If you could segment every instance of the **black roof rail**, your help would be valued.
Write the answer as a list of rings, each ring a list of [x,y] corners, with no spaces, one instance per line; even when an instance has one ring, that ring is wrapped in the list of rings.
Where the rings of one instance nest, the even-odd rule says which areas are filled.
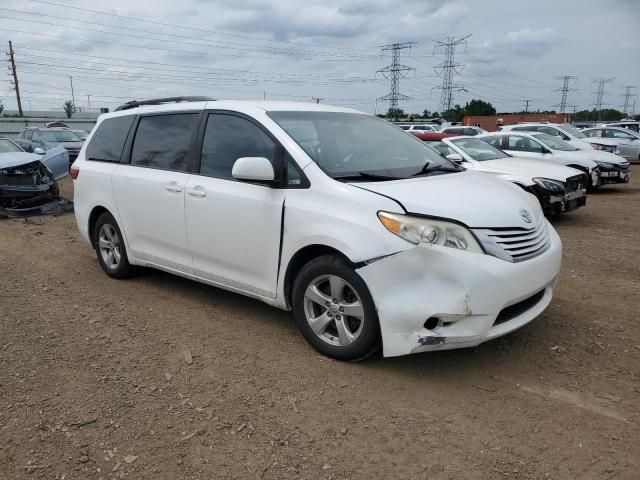
[[[130,109],[145,105],[158,105],[168,103],[193,102],[204,101],[215,101],[216,99],[204,96],[181,96],[179,97],[171,97],[138,101],[130,101],[124,104],[117,107],[114,111],[118,111]]]

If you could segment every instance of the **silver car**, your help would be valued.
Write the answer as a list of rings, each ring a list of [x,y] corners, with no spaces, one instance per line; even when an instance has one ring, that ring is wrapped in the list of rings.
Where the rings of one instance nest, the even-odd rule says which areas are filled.
[[[640,162],[640,134],[628,129],[617,127],[601,126],[582,130],[583,134],[588,137],[588,141],[592,142],[602,138],[609,144],[615,145],[616,149],[615,153],[620,156],[631,162]]]

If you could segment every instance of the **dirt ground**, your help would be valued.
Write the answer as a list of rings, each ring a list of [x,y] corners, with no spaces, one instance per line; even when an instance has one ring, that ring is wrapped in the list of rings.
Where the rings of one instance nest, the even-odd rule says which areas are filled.
[[[605,188],[589,197],[587,207],[554,221],[565,246],[563,270],[555,298],[545,314],[521,330],[476,348],[346,364],[330,360],[315,353],[298,333],[290,315],[253,300],[154,270],[128,281],[114,281],[101,272],[92,249],[80,239],[73,216],[39,217],[43,224],[28,224],[22,219],[0,221],[0,478],[93,479],[129,478],[178,479],[300,479],[639,479],[640,467],[640,166],[634,166],[630,185]],[[72,187],[68,180],[61,186],[68,196]]]

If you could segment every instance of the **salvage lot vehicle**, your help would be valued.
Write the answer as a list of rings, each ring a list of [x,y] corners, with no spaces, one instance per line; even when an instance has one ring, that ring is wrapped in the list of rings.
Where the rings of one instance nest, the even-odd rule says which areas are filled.
[[[588,151],[591,149],[601,150],[606,152],[613,153],[616,148],[609,145],[598,145],[592,144],[586,141],[586,137],[579,129],[568,123],[558,124],[543,122],[528,122],[512,125],[508,125],[500,127],[500,132],[513,132],[544,133],[561,139],[579,149]]]
[[[494,175],[518,185],[530,193],[534,194],[539,200],[545,215],[555,215],[574,210],[586,204],[586,186],[589,178],[582,172],[572,168],[529,159],[514,157],[477,138],[460,136],[447,138],[443,136],[438,139],[438,134],[432,134],[431,140],[428,135],[423,135],[423,139],[441,154],[465,168]]]
[[[640,161],[640,134],[636,133],[632,130],[619,127],[599,126],[601,127],[588,128],[581,131],[587,138],[585,140],[591,143],[607,142],[615,147],[615,153],[628,161]]]
[[[8,139],[0,138],[0,216],[17,216],[43,212],[42,208],[58,199],[59,191],[57,181],[68,175],[69,156],[63,147],[57,147],[45,153],[37,148],[35,153],[24,152],[18,145]]]
[[[26,152],[33,152],[36,148],[40,148],[46,151],[55,147],[60,146],[64,147],[67,151],[69,156],[69,161],[72,163],[77,157],[83,142],[82,138],[77,134],[65,127],[56,127],[48,128],[30,127],[22,130],[16,141]]]
[[[550,303],[562,256],[561,240],[544,216],[537,200],[511,183],[460,168],[417,139],[380,119],[354,110],[324,105],[277,102],[210,101],[182,97],[126,104],[113,113],[102,115],[72,168],[77,225],[83,237],[91,244],[105,273],[118,279],[132,275],[135,265],[150,266],[262,300],[281,309],[292,309],[298,326],[310,344],[325,355],[344,360],[362,360],[382,346],[384,356],[474,346],[512,331],[535,319]]]
[[[449,126],[441,129],[440,132],[449,134],[470,136],[474,136],[482,134],[487,133],[487,131],[479,127],[471,126]]]
[[[500,131],[480,136],[478,138],[512,155],[546,161],[575,168],[589,175],[590,179],[589,187],[594,188],[605,184],[618,183],[628,183],[630,178],[629,163],[617,155],[595,150],[584,151],[556,137],[545,133],[505,132]]]

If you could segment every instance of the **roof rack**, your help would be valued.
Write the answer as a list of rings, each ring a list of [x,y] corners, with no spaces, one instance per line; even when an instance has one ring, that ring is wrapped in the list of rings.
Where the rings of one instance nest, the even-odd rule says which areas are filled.
[[[204,96],[181,96],[179,97],[171,97],[138,101],[130,101],[124,104],[117,107],[114,111],[118,111],[130,109],[145,105],[158,105],[168,103],[194,102],[205,101],[215,101],[216,99]]]

